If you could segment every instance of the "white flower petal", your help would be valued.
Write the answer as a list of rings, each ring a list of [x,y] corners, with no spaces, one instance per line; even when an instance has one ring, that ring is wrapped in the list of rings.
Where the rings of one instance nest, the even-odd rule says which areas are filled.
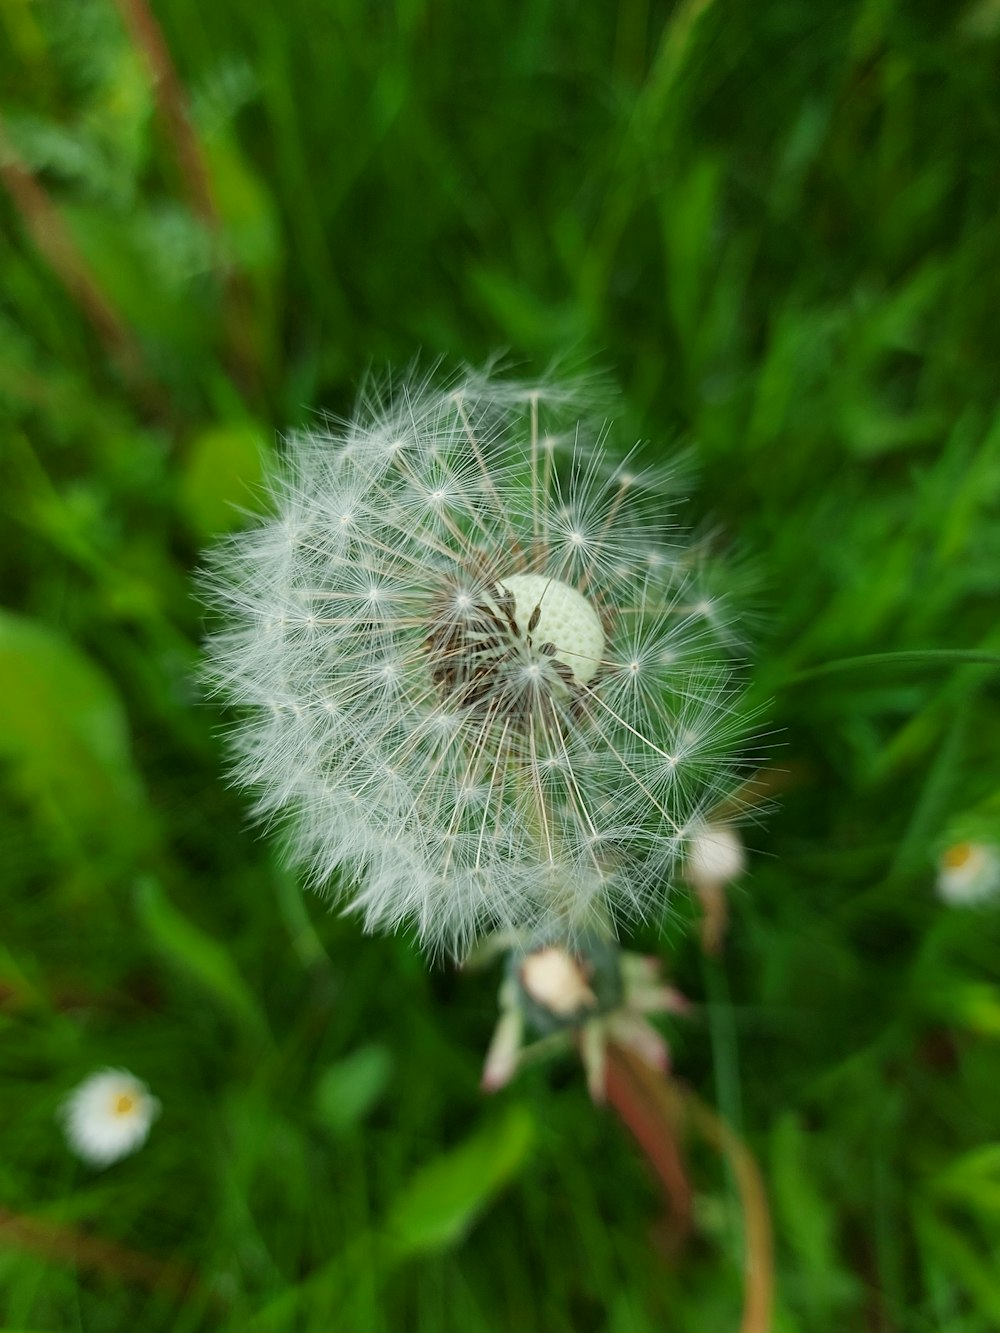
[[[67,1099],[61,1110],[67,1139],[72,1150],[82,1159],[96,1166],[106,1165],[135,1151],[143,1145],[160,1108],[157,1099],[151,1096],[147,1086],[124,1069],[106,1069],[90,1076]]]

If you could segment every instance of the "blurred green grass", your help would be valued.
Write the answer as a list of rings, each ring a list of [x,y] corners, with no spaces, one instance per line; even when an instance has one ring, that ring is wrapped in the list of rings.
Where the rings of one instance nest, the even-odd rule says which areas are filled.
[[[739,1126],[763,1164],[775,1215],[780,1333],[857,1329],[986,1333],[999,1326],[1000,956],[996,911],[949,912],[932,895],[934,857],[956,833],[999,839],[997,673],[983,662],[906,657],[924,649],[996,653],[1000,478],[1000,7],[886,0],[489,5],[160,0],[153,6],[193,127],[171,118],[170,70],[137,37],[135,0],[8,0],[0,11],[0,211],[1,514],[0,843],[7,905],[0,961],[0,1282],[3,1329],[324,1329],[726,1330],[737,1327],[741,1250],[731,1181],[707,1152],[692,1153],[702,1239],[678,1257],[661,1252],[654,1189],[613,1121],[592,1109],[571,1069],[530,1070],[493,1106],[477,1093],[478,1067],[493,1024],[495,977],[430,972],[405,940],[366,939],[299,890],[221,780],[220,719],[191,684],[201,626],[188,575],[211,532],[238,521],[277,437],[321,408],[344,412],[365,369],[412,359],[479,360],[500,346],[529,372],[560,359],[607,368],[621,387],[621,429],[664,454],[693,445],[701,474],[687,517],[742,557],[753,635],[752,695],[767,706],[791,789],[750,840],[754,871],[737,892],[725,964],[701,962],[683,901],[657,946],[700,1013],[672,1033],[678,1071]],[[165,1108],[143,1153],[97,1175],[71,1161],[54,1122],[60,1099],[92,1067],[123,1064],[147,1080]],[[870,653],[900,657],[813,675],[823,664]],[[158,1284],[135,1274],[135,1252],[163,1265]],[[82,1233],[107,1245],[87,1258],[73,1240]]]

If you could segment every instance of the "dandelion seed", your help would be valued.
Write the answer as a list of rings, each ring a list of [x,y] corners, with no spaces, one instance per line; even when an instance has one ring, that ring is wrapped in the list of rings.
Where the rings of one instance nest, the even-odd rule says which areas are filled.
[[[484,931],[516,928],[563,939],[655,911],[665,895],[688,829],[732,784],[731,747],[740,727],[712,623],[691,614],[691,561],[638,470],[623,471],[603,454],[603,435],[578,424],[573,392],[468,372],[446,389],[411,380],[363,401],[354,420],[290,439],[284,471],[273,484],[275,517],[219,546],[206,585],[224,623],[209,641],[209,679],[217,692],[246,711],[231,733],[235,780],[258,791],[258,816],[290,815],[291,850],[318,886],[330,886],[372,929],[413,925],[428,948],[462,956]]]
[[[146,1085],[123,1069],[106,1069],[88,1077],[66,1100],[61,1111],[67,1140],[72,1150],[83,1160],[95,1166],[105,1166],[138,1150],[144,1143],[160,1108],[158,1100],[151,1095]]]

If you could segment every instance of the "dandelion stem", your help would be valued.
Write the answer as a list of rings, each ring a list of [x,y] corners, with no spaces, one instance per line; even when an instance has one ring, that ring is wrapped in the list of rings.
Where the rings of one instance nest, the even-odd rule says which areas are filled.
[[[744,1244],[744,1307],[739,1333],[766,1333],[771,1327],[773,1304],[773,1242],[766,1192],[759,1167],[747,1146],[725,1123],[718,1114],[691,1090],[685,1090],[683,1096],[687,1110],[702,1135],[728,1162],[735,1178],[743,1214]]]
[[[609,1100],[637,1139],[659,1176],[678,1216],[678,1170],[689,1190],[677,1147],[677,1127],[686,1114],[705,1140],[728,1162],[735,1179],[742,1211],[744,1242],[744,1305],[738,1333],[768,1333],[772,1325],[774,1276],[772,1231],[766,1193],[760,1170],[750,1150],[713,1109],[692,1092],[661,1076],[634,1054],[613,1043],[607,1051],[607,1088]],[[653,1136],[658,1129],[661,1137],[654,1143]]]
[[[660,1098],[651,1096],[646,1083],[645,1072],[654,1077],[641,1063],[622,1048],[612,1043],[607,1047],[605,1079],[608,1100],[642,1150],[663,1187],[669,1205],[673,1235],[676,1242],[681,1242],[691,1229],[692,1194],[677,1140],[677,1116],[675,1108],[665,1109]]]

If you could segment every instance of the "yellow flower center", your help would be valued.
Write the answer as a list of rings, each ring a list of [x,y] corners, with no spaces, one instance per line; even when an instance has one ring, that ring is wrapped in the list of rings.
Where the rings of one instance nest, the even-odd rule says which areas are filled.
[[[946,850],[941,858],[944,866],[950,869],[957,869],[965,865],[974,854],[974,848],[972,843],[965,841],[954,845]]]

